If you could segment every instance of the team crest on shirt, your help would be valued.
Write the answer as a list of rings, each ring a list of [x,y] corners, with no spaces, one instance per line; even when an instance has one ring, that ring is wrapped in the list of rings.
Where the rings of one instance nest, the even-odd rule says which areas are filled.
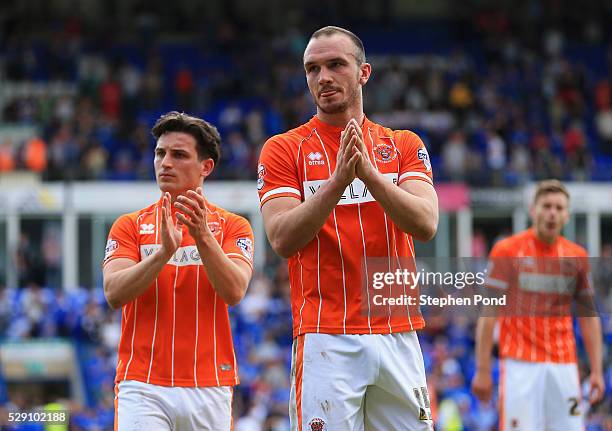
[[[325,421],[322,419],[317,417],[312,419],[309,423],[310,431],[327,431],[327,427]]]
[[[260,190],[265,186],[264,178],[266,174],[266,170],[264,165],[259,163],[258,168],[258,169],[257,189]]]
[[[250,260],[252,259],[253,253],[253,243],[251,239],[246,237],[244,238],[239,238],[236,243],[237,245],[241,250],[243,255],[249,259]]]
[[[118,243],[116,240],[110,239],[107,242],[105,249],[105,254],[104,258],[105,260],[109,258],[116,250],[118,247]]]
[[[562,274],[569,275],[574,275],[578,272],[579,268],[579,263],[577,259],[569,258],[561,258],[559,264],[560,262],[560,269]]]
[[[422,161],[427,171],[431,171],[431,163],[428,152],[427,151],[425,147],[422,147],[418,149],[417,154],[418,159]]]
[[[207,223],[207,225],[211,233],[215,236],[219,235],[221,231],[220,227],[220,223],[216,221],[211,221]]]
[[[393,161],[397,158],[397,150],[393,146],[386,143],[378,143],[374,148],[374,154],[377,162],[386,163]]]

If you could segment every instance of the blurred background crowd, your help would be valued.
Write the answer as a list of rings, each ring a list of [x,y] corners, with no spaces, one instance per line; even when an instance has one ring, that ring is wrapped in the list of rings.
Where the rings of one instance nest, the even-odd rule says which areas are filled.
[[[302,53],[311,31],[330,23],[349,27],[363,39],[374,72],[364,91],[366,116],[387,126],[409,128],[419,134],[429,149],[436,181],[462,182],[479,187],[511,187],[551,176],[570,181],[612,181],[612,13],[612,6],[603,0],[580,3],[557,0],[529,0],[492,5],[486,2],[431,2],[446,10],[407,20],[398,12],[399,2],[383,1],[357,8],[343,0],[322,7],[295,2],[188,2],[50,2],[33,0],[0,4],[0,122],[15,132],[0,134],[0,173],[31,171],[46,181],[153,180],[153,141],[148,130],[160,114],[176,108],[212,121],[222,133],[222,159],[212,178],[220,180],[255,179],[258,154],[266,138],[307,121],[314,113],[302,66]],[[24,231],[14,258],[20,281],[17,289],[0,286],[0,333],[7,341],[65,336],[75,341],[87,391],[85,405],[72,405],[74,430],[112,430],[116,350],[120,332],[120,314],[107,308],[100,286],[86,286],[69,293],[60,290],[61,250],[58,231],[49,230],[36,245]],[[265,267],[256,272],[245,300],[230,312],[242,382],[235,394],[236,431],[283,431],[288,429],[289,368],[291,352],[291,322],[286,264],[269,253]],[[474,319],[462,314],[431,316],[420,336],[430,382],[437,398],[439,430],[487,431],[496,428],[496,404],[480,405],[468,391],[474,368]],[[11,410],[22,411],[49,400],[29,398],[0,384],[1,415]],[[612,429],[610,396],[589,415],[587,431]],[[475,236],[474,255],[485,255],[492,243]],[[612,344],[612,319],[604,314],[605,346]],[[612,388],[611,358],[607,353],[606,386]],[[21,139],[20,130],[34,131]],[[612,246],[603,249],[612,256]]]
[[[265,138],[307,121],[314,111],[304,78],[301,56],[310,33],[324,21],[350,26],[363,38],[374,72],[365,89],[365,114],[390,126],[410,127],[422,137],[429,149],[437,179],[465,181],[477,185],[517,185],[533,179],[557,177],[569,180],[611,180],[612,174],[612,56],[606,1],[579,5],[561,1],[525,1],[516,7],[467,7],[450,4],[455,20],[416,20],[406,23],[393,18],[390,2],[382,2],[373,17],[345,14],[342,7],[329,6],[329,17],[322,21],[321,12],[289,9],[284,20],[273,27],[265,20],[248,20],[228,4],[218,19],[210,18],[205,5],[159,12],[141,2],[129,2],[129,10],[99,10],[95,21],[88,20],[79,1],[62,15],[42,1],[38,10],[6,4],[0,18],[0,79],[14,84],[0,89],[0,115],[3,121],[37,128],[37,137],[23,141],[6,138],[0,143],[0,173],[20,168],[39,172],[46,179],[135,180],[153,178],[150,126],[160,114],[177,108],[214,121],[224,136],[223,157],[215,179],[254,179],[253,167]]]

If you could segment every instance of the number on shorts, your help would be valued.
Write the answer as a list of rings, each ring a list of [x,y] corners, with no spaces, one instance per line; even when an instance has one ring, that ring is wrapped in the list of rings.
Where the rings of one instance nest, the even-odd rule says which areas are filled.
[[[426,410],[427,409],[430,409],[430,403],[428,391],[426,387],[421,387],[421,391],[425,405]]]
[[[576,397],[571,397],[567,399],[570,405],[569,410],[569,415],[574,416],[580,416],[579,405],[579,399]]]
[[[413,388],[413,391],[418,403],[419,407],[419,420],[423,421],[432,420],[432,417],[430,407],[430,403],[428,394],[426,386],[419,388]]]

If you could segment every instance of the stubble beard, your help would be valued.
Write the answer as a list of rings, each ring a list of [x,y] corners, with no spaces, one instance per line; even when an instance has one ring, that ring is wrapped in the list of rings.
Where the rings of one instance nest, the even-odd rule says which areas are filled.
[[[329,115],[341,113],[346,112],[350,107],[355,105],[358,99],[359,91],[359,87],[355,86],[351,94],[347,98],[346,100],[334,103],[324,106],[317,101],[316,104],[319,109],[324,113]]]

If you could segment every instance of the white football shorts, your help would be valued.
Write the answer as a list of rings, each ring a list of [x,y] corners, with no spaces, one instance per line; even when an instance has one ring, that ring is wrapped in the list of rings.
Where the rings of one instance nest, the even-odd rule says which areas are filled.
[[[500,431],[580,431],[584,429],[581,408],[581,395],[578,371],[575,363],[528,362],[504,358],[501,362],[500,389]]]
[[[119,383],[116,387],[115,409],[116,407],[115,430],[122,431],[188,431],[195,430],[218,431],[230,431],[232,427],[232,406],[233,388],[228,386],[216,387],[172,387],[160,386],[132,380],[127,380]]]
[[[310,333],[299,336],[293,342],[291,381],[290,418],[292,431],[370,431],[433,430],[429,397],[422,354],[416,333],[413,331],[393,334],[346,334],[339,335]]]

